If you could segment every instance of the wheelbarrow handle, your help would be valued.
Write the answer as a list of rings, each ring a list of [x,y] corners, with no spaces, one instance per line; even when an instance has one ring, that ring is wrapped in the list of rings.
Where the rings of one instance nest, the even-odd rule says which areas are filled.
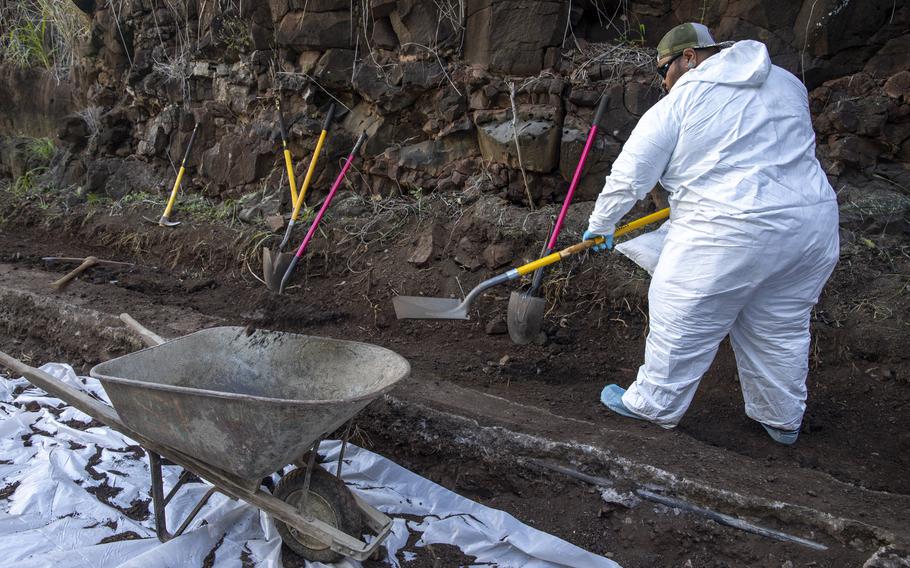
[[[123,323],[137,334],[145,345],[149,347],[154,347],[163,344],[166,340],[145,327],[127,313],[120,313],[119,318]]]

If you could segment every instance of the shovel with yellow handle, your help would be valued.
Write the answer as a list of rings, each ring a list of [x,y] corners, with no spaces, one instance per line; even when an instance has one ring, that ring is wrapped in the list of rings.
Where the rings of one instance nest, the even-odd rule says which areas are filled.
[[[159,226],[168,227],[173,227],[179,225],[180,221],[170,221],[170,217],[175,203],[178,191],[185,173],[186,164],[194,143],[196,137],[198,126],[198,122],[194,127],[181,164],[175,183],[163,214],[158,222]]]
[[[283,239],[274,253],[267,247],[262,250],[264,279],[268,289],[274,291],[279,290],[281,279],[295,255],[282,252],[289,241],[295,224],[298,219],[309,186],[313,177],[317,161],[325,141],[334,113],[335,105],[331,104],[326,115],[305,179],[295,200],[292,215],[284,235]],[[290,155],[286,152],[286,157]]]
[[[276,99],[276,107],[285,162],[290,187],[291,201],[293,205],[297,200],[297,189],[294,171],[291,154],[288,145],[288,138],[286,125],[283,116],[280,105],[280,99]]]
[[[444,298],[433,298],[416,296],[398,296],[392,299],[397,319],[469,319],[468,311],[473,302],[481,293],[494,286],[513,280],[605,242],[605,237],[598,237],[594,239],[586,240],[484,281],[472,289],[463,300]],[[642,227],[669,217],[670,209],[666,208],[634,221],[617,229],[614,233],[614,238],[618,237]]]

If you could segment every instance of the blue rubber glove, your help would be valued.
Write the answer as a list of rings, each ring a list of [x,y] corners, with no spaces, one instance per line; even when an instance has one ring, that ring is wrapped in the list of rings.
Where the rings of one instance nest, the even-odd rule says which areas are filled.
[[[613,246],[613,234],[607,235],[602,235],[593,233],[590,231],[585,231],[583,236],[583,240],[594,239],[601,236],[605,237],[605,243],[593,246],[590,250],[599,252],[600,251],[608,250],[612,250]]]

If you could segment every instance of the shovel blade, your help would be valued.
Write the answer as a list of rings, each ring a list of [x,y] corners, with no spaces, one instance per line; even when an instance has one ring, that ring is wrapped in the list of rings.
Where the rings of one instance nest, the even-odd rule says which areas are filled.
[[[540,332],[546,307],[546,299],[539,297],[531,296],[514,290],[510,296],[507,313],[507,326],[510,338],[514,343],[522,345],[527,344],[535,340]]]
[[[294,254],[277,252],[273,253],[269,248],[264,247],[262,250],[263,266],[263,278],[269,291],[277,292],[280,288],[281,281],[294,256]]]
[[[457,319],[468,320],[468,307],[461,301],[457,299],[402,296],[393,297],[393,304],[397,319]]]

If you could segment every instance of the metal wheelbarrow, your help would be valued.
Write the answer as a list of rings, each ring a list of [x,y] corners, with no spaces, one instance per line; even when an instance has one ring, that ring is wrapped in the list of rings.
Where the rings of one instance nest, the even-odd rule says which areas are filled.
[[[273,516],[280,536],[289,549],[311,561],[334,562],[348,556],[361,561],[371,556],[391,530],[391,519],[354,495],[340,479],[346,436],[333,474],[315,464],[320,442],[411,372],[407,360],[390,350],[368,344],[288,333],[258,330],[251,333],[240,327],[215,327],[165,342],[124,314],[121,318],[137,331],[149,348],[96,365],[89,373],[102,382],[114,408],[1,352],[0,363],[27,378],[30,382],[142,444],[149,456],[157,537],[161,542],[182,534],[215,491],[243,500]],[[173,535],[167,531],[165,508],[172,498],[193,473],[213,484]],[[161,456],[184,468],[184,472],[166,497],[163,493]],[[263,479],[292,462],[300,467],[283,476],[270,494],[262,488]],[[364,524],[376,537],[368,544],[362,540]]]

